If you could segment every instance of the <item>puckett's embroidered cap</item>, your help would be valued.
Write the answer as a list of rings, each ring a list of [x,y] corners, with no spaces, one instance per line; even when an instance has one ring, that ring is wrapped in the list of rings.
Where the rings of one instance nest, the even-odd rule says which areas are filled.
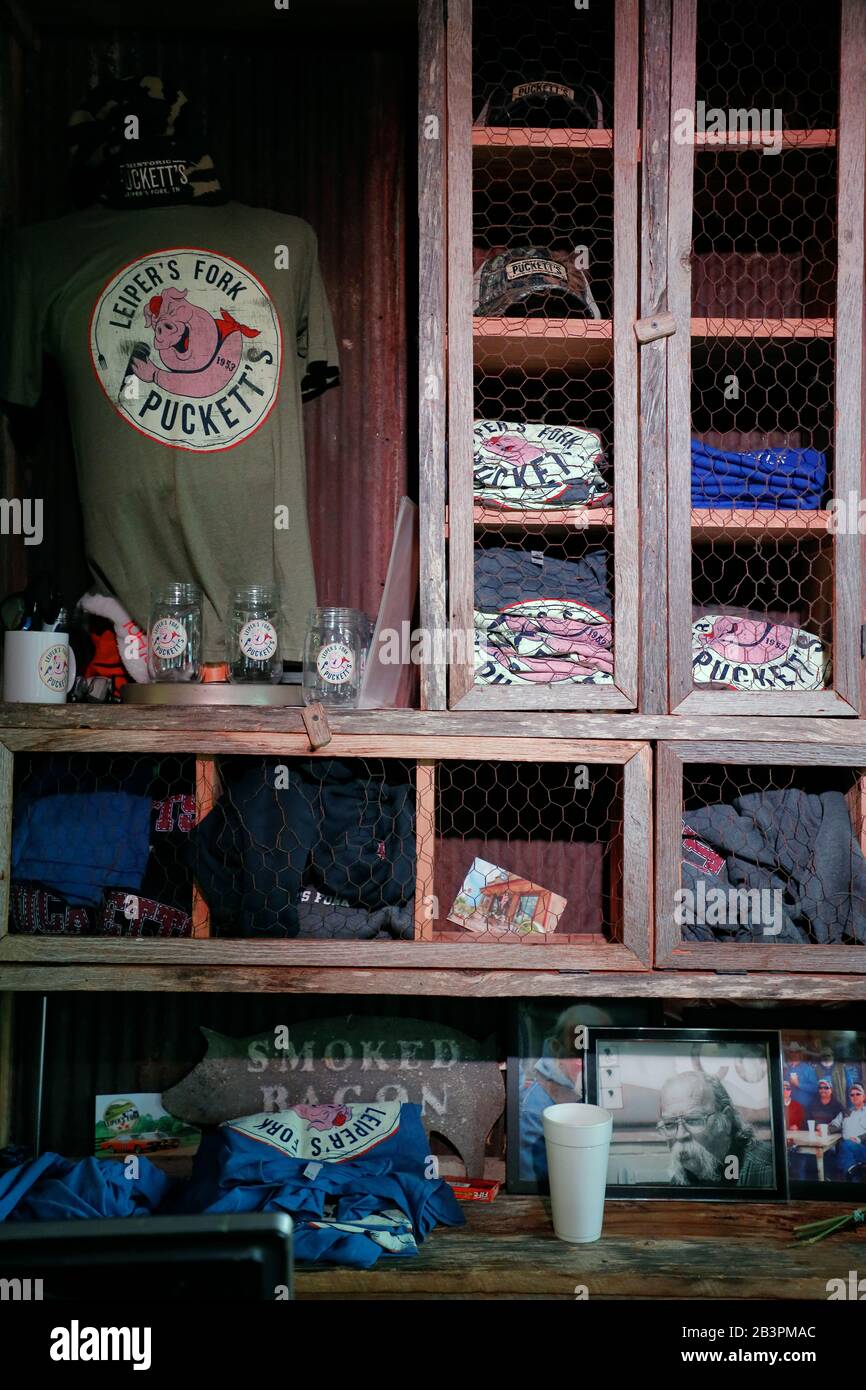
[[[519,306],[527,313],[534,311],[564,316],[577,311],[596,319],[602,317],[591,291],[586,273],[575,265],[574,255],[567,251],[548,251],[532,245],[523,245],[512,249],[492,248],[475,272],[475,300],[474,315],[479,316],[500,316]]]
[[[68,142],[71,161],[70,176],[75,202],[84,206],[96,199],[117,208],[142,208],[190,203],[217,204],[227,201],[192,108],[184,92],[156,75],[106,79],[95,84],[68,121]]]
[[[544,128],[603,129],[604,119],[602,104],[596,90],[585,84],[577,85],[546,77],[534,80],[516,81],[497,89],[490,97],[478,118],[476,125]]]

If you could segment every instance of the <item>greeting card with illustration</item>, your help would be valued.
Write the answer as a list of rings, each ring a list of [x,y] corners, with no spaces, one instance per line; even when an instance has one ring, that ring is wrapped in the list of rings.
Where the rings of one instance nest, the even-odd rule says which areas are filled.
[[[473,932],[512,933],[522,935],[551,933],[555,931],[567,903],[566,899],[543,887],[480,858],[475,858],[448,915],[448,920]]]

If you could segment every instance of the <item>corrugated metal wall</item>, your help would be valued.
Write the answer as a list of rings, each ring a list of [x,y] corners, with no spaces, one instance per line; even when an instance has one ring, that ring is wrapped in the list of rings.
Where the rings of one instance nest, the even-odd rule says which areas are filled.
[[[64,181],[67,117],[96,75],[155,71],[178,82],[204,113],[213,155],[234,198],[302,216],[314,226],[341,353],[342,386],[305,407],[311,523],[320,599],[360,607],[375,615],[383,585],[399,497],[415,493],[414,423],[406,407],[414,395],[415,316],[415,220],[407,226],[406,209],[414,206],[416,67],[415,6],[371,3],[343,9],[343,23],[330,22],[323,6],[300,2],[282,22],[265,26],[261,12],[251,16],[248,31],[243,8],[204,0],[121,13],[117,3],[35,3],[14,27],[0,14],[0,226],[24,225],[68,212]],[[460,1026],[468,1011],[462,1002],[278,997],[85,994],[49,997],[43,1147],[86,1153],[91,1143],[93,1095],[120,1087],[160,1090],[181,1077],[203,1052],[199,1023],[242,1036],[281,1021],[353,1011],[434,1017]],[[80,525],[75,518],[74,468],[61,394],[49,381],[41,408],[18,430],[15,449],[0,432],[3,495],[39,495],[45,498],[45,551],[73,587],[86,583]],[[16,1133],[29,1143],[39,1042],[39,997],[21,996],[16,1008]],[[0,574],[6,593],[41,556],[5,539]],[[483,1011],[501,1025],[502,1004]]]
[[[407,261],[415,263],[406,228],[407,184],[414,155],[415,43],[411,22],[397,29],[377,19],[373,8],[366,29],[350,38],[323,25],[321,35],[286,24],[244,33],[242,12],[229,33],[209,25],[206,10],[195,28],[101,30],[85,22],[74,29],[38,24],[39,50],[4,34],[4,92],[0,114],[0,194],[5,194],[4,223],[40,221],[68,210],[64,189],[65,121],[96,74],[156,72],[178,82],[204,113],[212,152],[234,197],[306,218],[318,232],[323,273],[334,316],[343,367],[342,386],[305,407],[311,521],[320,599],[359,607],[375,615],[383,585],[399,497],[406,491],[410,456],[407,405],[412,387],[414,336],[407,331]],[[23,468],[39,478],[46,503],[46,553],[59,554],[65,575],[81,576],[80,532],[70,525],[72,464],[61,412],[44,403],[42,429],[25,440]],[[54,414],[61,415],[59,431],[50,426]]]
[[[469,1000],[437,998],[222,995],[136,994],[103,995],[89,993],[48,995],[43,1106],[42,1148],[69,1154],[87,1154],[92,1146],[94,1096],[123,1090],[160,1092],[179,1081],[204,1054],[205,1045],[199,1029],[202,1025],[238,1038],[304,1020],[347,1016],[429,1019],[464,1031],[481,1041],[494,1034],[505,1060],[511,1004],[505,1000]],[[13,1139],[27,1145],[32,1144],[42,998],[27,993],[16,998],[16,1086],[14,1100]]]

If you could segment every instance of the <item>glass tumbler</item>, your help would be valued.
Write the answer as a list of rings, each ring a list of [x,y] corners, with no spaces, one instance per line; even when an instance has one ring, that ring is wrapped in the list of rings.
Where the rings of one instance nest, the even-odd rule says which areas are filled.
[[[279,652],[280,593],[278,586],[253,584],[237,589],[232,593],[227,618],[227,656],[230,681],[234,683],[265,683],[278,682],[282,674],[282,662]]]
[[[305,643],[303,673],[303,697],[306,704],[318,701],[330,707],[353,708],[358,703],[362,670],[362,656],[365,650],[364,625],[368,620],[360,611],[349,608],[324,607],[311,610]]]
[[[171,582],[152,589],[148,631],[147,660],[149,674],[153,682],[182,682],[199,680],[201,671],[202,591],[197,584],[186,582]]]

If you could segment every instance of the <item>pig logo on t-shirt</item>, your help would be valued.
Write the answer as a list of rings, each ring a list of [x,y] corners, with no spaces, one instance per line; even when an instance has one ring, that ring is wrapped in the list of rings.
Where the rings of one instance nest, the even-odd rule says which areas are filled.
[[[100,294],[91,319],[90,346],[94,368],[110,403],[139,431],[168,446],[204,452],[230,448],[247,438],[264,422],[276,400],[283,352],[279,318],[268,291],[249,270],[218,252],[178,248],[146,255],[116,274]]]

